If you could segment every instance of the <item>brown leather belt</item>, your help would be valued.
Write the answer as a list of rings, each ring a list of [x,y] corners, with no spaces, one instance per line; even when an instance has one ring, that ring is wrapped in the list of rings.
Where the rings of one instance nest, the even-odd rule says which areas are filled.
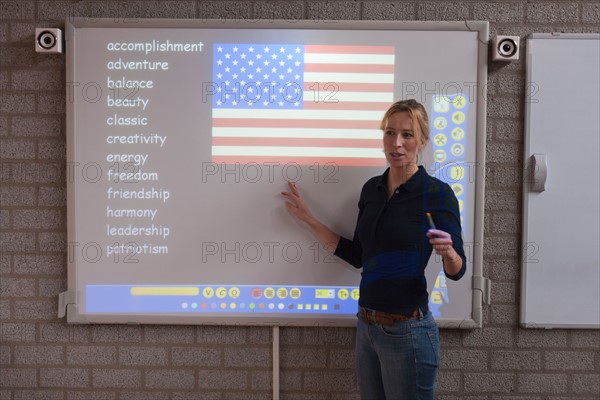
[[[414,310],[412,314],[408,316],[401,314],[389,313],[380,311],[372,310],[361,307],[359,307],[359,311],[358,315],[363,321],[370,324],[374,324],[390,326],[398,321],[402,321],[413,320],[418,318],[420,314],[418,308]]]

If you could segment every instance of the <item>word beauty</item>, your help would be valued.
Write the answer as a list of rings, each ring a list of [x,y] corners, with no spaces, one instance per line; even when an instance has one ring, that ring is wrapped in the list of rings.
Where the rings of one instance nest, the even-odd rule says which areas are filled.
[[[135,99],[129,99],[127,98],[123,99],[113,98],[109,95],[107,98],[107,107],[142,107],[142,110],[145,110],[149,102],[149,99],[142,99],[140,96]]]

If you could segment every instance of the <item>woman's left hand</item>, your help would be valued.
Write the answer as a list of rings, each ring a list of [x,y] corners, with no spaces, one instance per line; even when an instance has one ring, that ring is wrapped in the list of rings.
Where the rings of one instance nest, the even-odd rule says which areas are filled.
[[[450,234],[444,231],[437,229],[429,229],[427,233],[427,237],[429,238],[429,241],[435,251],[437,255],[441,256],[444,258],[453,258],[457,255],[455,251],[452,246],[452,239]]]
[[[435,250],[436,254],[441,255],[446,275],[453,276],[459,273],[463,265],[463,261],[459,255],[454,249],[452,245],[452,239],[450,234],[444,231],[437,229],[428,229],[427,235],[430,243]]]

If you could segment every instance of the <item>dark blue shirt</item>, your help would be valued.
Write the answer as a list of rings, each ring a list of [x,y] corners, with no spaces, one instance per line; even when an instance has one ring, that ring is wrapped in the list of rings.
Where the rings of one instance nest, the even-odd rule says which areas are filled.
[[[410,179],[395,190],[393,196],[388,200],[387,179],[389,168],[383,175],[372,178],[363,186],[359,202],[359,214],[353,240],[341,237],[334,254],[357,268],[363,268],[360,289],[359,306],[375,310],[409,315],[419,306],[424,312],[428,312],[428,296],[425,269],[432,253],[432,247],[426,234],[429,228],[426,212],[431,212],[436,228],[451,234],[454,249],[462,259],[462,267],[456,275],[445,275],[452,280],[458,280],[464,275],[466,268],[466,258],[463,247],[458,201],[449,185],[429,175],[421,165],[417,172]]]

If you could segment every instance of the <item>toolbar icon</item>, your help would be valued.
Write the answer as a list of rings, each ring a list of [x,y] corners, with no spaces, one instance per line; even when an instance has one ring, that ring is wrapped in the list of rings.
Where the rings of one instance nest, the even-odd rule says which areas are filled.
[[[205,287],[202,292],[204,297],[207,298],[212,298],[214,294],[214,289],[210,287]]]

